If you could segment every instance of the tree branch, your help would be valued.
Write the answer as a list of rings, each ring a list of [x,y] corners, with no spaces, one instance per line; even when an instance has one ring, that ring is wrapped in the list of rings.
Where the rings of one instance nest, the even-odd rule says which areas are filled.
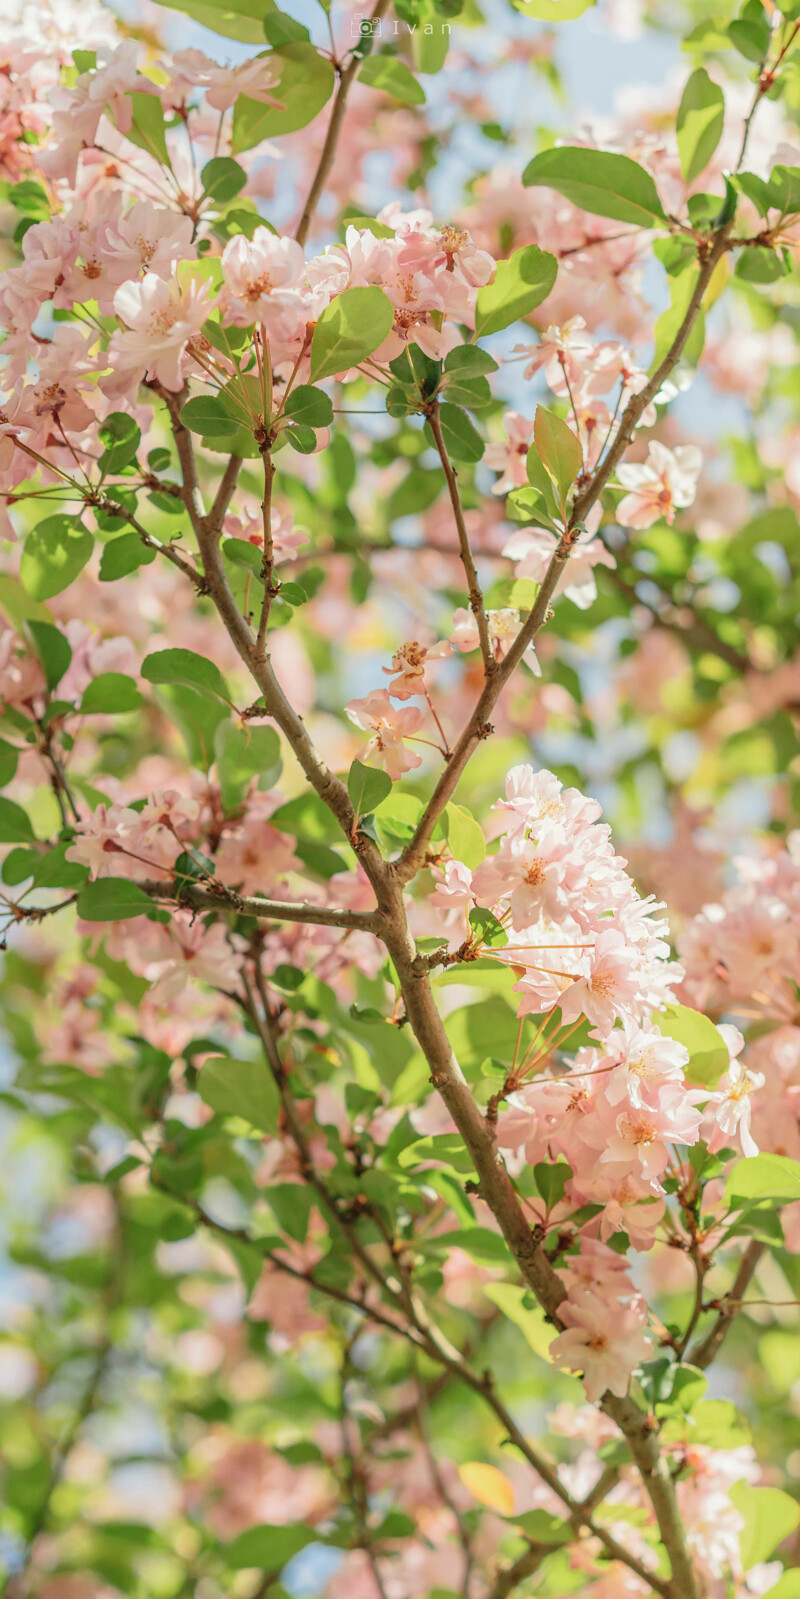
[[[497,664],[493,655],[483,597],[468,536],[458,486],[456,473],[448,456],[442,432],[438,406],[434,405],[428,413],[428,420],[436,445],[447,486],[458,536],[461,559],[467,580],[470,607],[475,617],[478,630],[485,677],[490,677],[495,671]]]
[[[708,1333],[689,1353],[689,1363],[704,1370],[712,1363],[725,1339],[732,1321],[740,1308],[740,1302],[755,1272],[766,1247],[764,1243],[757,1240],[751,1240],[744,1251],[737,1275],[731,1288],[722,1300],[716,1320]]]
[[[225,885],[214,882],[209,887],[201,887],[194,884],[145,880],[136,884],[154,899],[201,909],[228,909],[266,921],[279,921],[377,932],[380,925],[377,912],[361,912],[340,908],[319,906],[303,902],[291,903],[259,896],[246,896]]]
[[[637,422],[679,360],[698,315],[716,265],[730,245],[728,226],[712,236],[691,299],[672,345],[643,390],[632,396],[622,415],[617,435],[605,458],[574,503],[569,526],[556,547],[531,612],[506,657],[487,682],[469,720],[448,761],[413,836],[397,866],[402,881],[408,882],[421,866],[434,829],[444,808],[452,797],[463,772],[478,743],[491,731],[489,718],[510,677],[549,616],[550,601],[579,534],[580,526],[602,491],[632,439]]]
[[[611,477],[617,465],[632,441],[635,429],[642,416],[678,363],[692,331],[717,264],[731,246],[729,224],[707,237],[702,255],[699,251],[700,266],[697,281],[682,321],[671,346],[643,389],[630,398],[621,416],[617,433],[604,459],[595,471],[586,487],[576,496],[571,515],[572,526],[583,521]]]
[[[353,54],[346,67],[337,64],[339,82],[323,147],[295,235],[296,240],[300,245],[305,245],[319,201],[324,190],[335,156],[351,87],[361,64],[361,57]],[[376,0],[369,22],[379,21],[388,8],[389,0]]]

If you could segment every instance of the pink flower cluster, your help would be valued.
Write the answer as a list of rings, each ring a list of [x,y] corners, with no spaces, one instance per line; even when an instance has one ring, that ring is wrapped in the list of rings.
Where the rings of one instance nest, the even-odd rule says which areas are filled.
[[[514,767],[507,776],[506,797],[494,806],[502,832],[499,848],[469,875],[459,862],[447,875],[433,899],[444,909],[474,905],[491,909],[513,936],[507,947],[492,954],[519,970],[520,1015],[560,1008],[565,1024],[585,1015],[606,1042],[617,1021],[641,1024],[671,996],[671,986],[683,972],[669,961],[668,926],[654,915],[660,907],[650,900],[642,900],[610,840],[610,828],[599,822],[600,804],[572,789],[565,789],[552,773],[523,765]]]
[[[567,1299],[559,1306],[559,1317],[566,1327],[550,1346],[549,1355],[556,1365],[582,1374],[588,1400],[597,1402],[607,1390],[621,1397],[627,1392],[632,1370],[651,1355],[653,1346],[645,1330],[647,1319],[646,1305],[629,1280],[624,1259],[603,1243],[585,1239],[579,1255],[569,1259],[559,1274],[567,1289]]]
[[[60,471],[91,470],[93,432],[111,409],[136,406],[142,380],[177,394],[188,377],[222,386],[236,375],[234,363],[210,347],[202,328],[210,316],[230,328],[263,328],[276,384],[296,368],[296,381],[306,380],[311,330],[324,309],[348,287],[379,285],[394,307],[394,327],[373,358],[384,365],[412,342],[439,357],[462,339],[461,328],[472,324],[477,290],[494,276],[495,260],[459,228],[434,226],[431,212],[388,206],[380,217],[392,236],[379,238],[367,229],[348,228],[346,239],[307,261],[301,245],[262,226],[221,243],[205,223],[212,204],[197,176],[205,144],[215,156],[230,146],[221,124],[239,93],[274,104],[274,64],[260,55],[231,68],[218,66],[197,50],[179,51],[158,82],[142,70],[142,48],[129,38],[114,46],[100,42],[95,61],[68,84],[49,82],[44,88],[43,145],[36,158],[55,195],[51,220],[34,220],[22,238],[23,262],[8,269],[0,281],[0,321],[7,334],[3,348],[5,400],[0,401],[0,486],[10,490],[31,473],[31,459]],[[174,123],[164,133],[175,180],[166,180],[154,150],[132,142],[141,105],[142,96],[184,125],[200,156],[192,166]],[[88,303],[96,316],[116,318],[116,332],[67,324],[53,330],[46,310],[68,311]],[[201,90],[203,108],[191,102]]]

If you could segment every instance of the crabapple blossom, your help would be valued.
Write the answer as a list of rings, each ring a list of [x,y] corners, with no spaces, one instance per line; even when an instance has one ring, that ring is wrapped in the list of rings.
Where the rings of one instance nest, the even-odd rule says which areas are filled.
[[[190,85],[204,89],[207,104],[217,111],[224,112],[232,106],[239,94],[245,94],[250,98],[282,109],[282,103],[270,92],[279,81],[273,63],[258,57],[230,68],[220,66],[198,49],[183,49],[172,55],[172,68],[177,70],[179,79]]]
[[[657,441],[650,441],[648,455],[644,464],[623,463],[617,470],[618,481],[628,491],[618,505],[616,514],[619,524],[624,527],[646,528],[663,518],[670,524],[674,521],[676,511],[690,506],[695,498],[698,477],[702,466],[702,453],[695,445],[680,445],[673,451]]]
[[[597,588],[594,570],[599,564],[613,570],[616,566],[616,560],[600,539],[581,537],[573,543],[556,589],[581,609],[587,609],[597,597]],[[558,542],[557,536],[545,528],[527,528],[517,530],[503,547],[503,554],[514,562],[516,575],[540,583],[551,561]]]
[[[382,670],[393,679],[388,689],[392,697],[403,700],[427,693],[425,674],[428,661],[441,659],[451,654],[451,642],[442,640],[428,647],[412,641],[401,646],[394,653],[391,667]]]
[[[211,308],[209,285],[192,277],[182,281],[174,274],[167,279],[148,271],[141,282],[124,282],[114,295],[114,306],[126,329],[113,335],[109,351],[114,364],[113,374],[102,383],[108,396],[133,394],[144,376],[176,393],[182,386],[181,359],[190,340],[198,334]]]
[[[422,757],[405,748],[404,740],[413,737],[424,724],[423,712],[415,706],[398,709],[392,706],[389,690],[373,690],[364,698],[351,701],[346,707],[347,715],[356,726],[370,733],[370,737],[360,750],[357,758],[382,767],[394,782],[406,772],[422,764]]]
[[[502,660],[519,633],[522,625],[519,610],[508,607],[486,613],[487,629],[494,656],[498,660]],[[480,638],[477,620],[473,612],[462,607],[453,612],[453,629],[448,638],[448,646],[463,652],[467,652],[479,648]],[[541,668],[535,653],[534,644],[526,647],[524,656],[526,663],[536,676],[541,676]]]
[[[549,1357],[557,1366],[581,1373],[588,1398],[596,1402],[606,1390],[622,1398],[627,1393],[632,1373],[641,1362],[649,1358],[653,1343],[646,1332],[646,1310],[643,1300],[636,1295],[624,1305],[611,1293],[601,1295],[595,1292],[580,1289],[560,1306],[560,1317],[566,1328],[550,1345]]]
[[[287,340],[293,338],[304,313],[308,312],[308,320],[314,320],[310,301],[304,291],[305,258],[301,247],[290,237],[278,237],[264,227],[257,227],[251,240],[240,234],[229,241],[222,254],[223,289],[219,306],[224,318],[236,326],[248,327],[255,322],[264,324],[271,335]]]
[[[503,416],[504,442],[489,443],[483,457],[485,464],[501,474],[492,487],[492,494],[501,495],[527,484],[527,455],[532,442],[534,422],[516,412],[510,411]]]

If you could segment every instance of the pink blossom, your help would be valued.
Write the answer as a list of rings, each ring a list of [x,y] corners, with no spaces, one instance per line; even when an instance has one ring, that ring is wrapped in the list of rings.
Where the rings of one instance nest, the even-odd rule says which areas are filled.
[[[282,510],[273,505],[271,509],[270,527],[272,542],[273,559],[276,564],[293,558],[306,540],[306,534],[294,525],[291,510]],[[263,549],[264,535],[262,510],[260,506],[249,506],[244,504],[241,515],[232,512],[226,515],[223,526],[227,537],[243,539]]]
[[[147,871],[141,869],[141,864],[131,859],[128,852],[136,836],[139,825],[139,814],[128,807],[110,806],[101,803],[86,821],[76,824],[76,841],[66,850],[66,859],[87,866],[93,878],[147,876]]]
[[[441,641],[427,647],[413,641],[402,645],[394,654],[391,667],[382,669],[386,674],[393,677],[388,691],[392,697],[404,700],[419,695],[425,695],[427,688],[425,677],[426,666],[429,660],[440,659],[451,654],[451,641]]]
[[[561,326],[548,325],[540,336],[538,344],[526,346],[518,345],[514,347],[514,356],[530,357],[524,371],[525,380],[529,380],[542,368],[548,385],[555,394],[566,395],[568,382],[574,388],[581,386],[589,362],[595,349],[594,341],[587,335],[585,318],[576,314]]]
[[[166,280],[149,271],[140,282],[126,282],[116,291],[113,306],[128,329],[113,335],[108,355],[117,375],[103,381],[104,390],[111,395],[133,392],[144,375],[175,393],[182,387],[181,358],[189,341],[199,332],[211,309],[208,284],[191,277],[182,284],[175,274]]]
[[[665,1081],[683,1081],[684,1069],[689,1063],[689,1053],[682,1045],[654,1030],[640,1029],[633,1023],[626,1022],[622,1033],[614,1032],[609,1042],[610,1047],[616,1045],[619,1049],[619,1066],[610,1076],[605,1091],[609,1103],[616,1104],[626,1097],[634,1107],[641,1107],[643,1092]]]
[[[116,221],[103,223],[98,231],[98,242],[104,262],[113,268],[118,282],[138,278],[142,272],[153,273],[162,278],[170,278],[173,262],[195,258],[192,219],[140,200],[123,216]]]
[[[445,863],[443,871],[436,873],[437,885],[427,902],[445,913],[460,912],[470,912],[475,902],[475,898],[472,886],[472,872],[463,862],[452,860]]]
[[[152,998],[160,1004],[174,999],[191,979],[214,987],[229,990],[238,987],[240,962],[230,945],[226,929],[219,922],[206,927],[201,920],[187,912],[179,911],[172,916],[168,928],[159,929],[164,934],[163,947],[156,959],[147,961],[143,974],[153,983]]]
[[[572,547],[557,584],[556,592],[561,592],[580,609],[587,609],[598,596],[594,569],[598,564],[614,570],[617,561],[600,539],[581,536]],[[524,528],[516,531],[503,547],[503,555],[515,562],[516,576],[541,583],[558,545],[558,539],[550,530],[542,528]]]
[[[534,422],[514,411],[508,411],[502,419],[506,437],[504,442],[487,444],[483,459],[487,466],[501,473],[492,488],[492,494],[501,495],[527,484],[527,454],[533,440]]]
[[[696,1108],[697,1100],[708,1097],[703,1091],[688,1090],[682,1085],[668,1081],[652,1092],[648,1100],[638,1107],[628,1104],[621,1107],[599,1098],[596,1115],[587,1120],[581,1131],[582,1138],[589,1147],[601,1151],[599,1160],[612,1176],[641,1178],[652,1184],[654,1193],[661,1192],[660,1178],[669,1162],[669,1143],[694,1144],[699,1139],[703,1116]]]
[[[519,611],[511,607],[487,611],[486,616],[489,638],[495,658],[502,661],[518,635],[522,625]],[[479,648],[480,638],[476,616],[472,611],[462,607],[453,612],[453,629],[448,639],[448,645],[462,652],[467,652]],[[533,641],[526,647],[525,654],[526,663],[537,677],[542,675]]]
[[[527,838],[516,835],[504,841],[498,854],[489,857],[473,872],[473,889],[478,902],[493,907],[503,896],[508,895],[513,927],[528,928],[540,914],[557,920],[566,908],[567,902],[564,887],[566,846],[561,829],[551,823],[543,822],[538,826],[536,837]]]
[[[247,894],[270,894],[279,882],[285,882],[288,873],[302,870],[302,865],[293,852],[293,841],[289,836],[281,833],[266,819],[255,814],[247,814],[235,834],[226,833],[217,855],[217,867],[220,878],[226,883],[237,887]]]
[[[635,1298],[625,1305],[592,1292],[580,1292],[573,1301],[571,1297],[559,1307],[559,1316],[566,1328],[550,1345],[549,1358],[560,1368],[581,1373],[588,1398],[593,1402],[599,1401],[605,1391],[609,1391],[619,1397],[626,1396],[632,1373],[641,1362],[649,1358],[653,1344],[646,1332],[646,1310],[642,1298]]]
[[[575,1021],[582,1013],[606,1036],[611,1029],[617,1017],[623,1015],[628,1004],[635,998],[640,986],[640,964],[637,952],[629,947],[620,932],[612,930],[598,935],[587,976],[578,978],[561,996],[562,1016],[565,1022]]]
[[[307,311],[303,285],[305,277],[305,260],[302,247],[290,238],[277,236],[265,227],[257,227],[250,241],[243,235],[237,235],[228,242],[222,254],[224,284],[220,305],[224,319],[236,325],[245,327],[261,322],[270,334],[285,340],[293,339]],[[307,319],[314,320],[309,306]]]
[[[694,501],[698,477],[702,466],[702,452],[694,445],[679,446],[673,452],[657,441],[650,441],[646,462],[642,464],[624,463],[617,468],[617,479],[628,492],[617,507],[616,518],[622,527],[647,528],[663,517],[670,525],[674,520],[676,510],[690,506]]]
[[[416,707],[396,708],[392,705],[389,690],[374,690],[364,698],[351,701],[346,707],[347,716],[357,726],[369,732],[371,736],[358,753],[358,759],[384,768],[394,782],[404,773],[422,764],[422,757],[405,748],[404,740],[416,734],[423,725],[424,717],[422,710]]]
[[[253,99],[282,108],[282,103],[270,93],[280,79],[272,61],[258,56],[232,67],[221,67],[198,49],[186,49],[175,52],[171,61],[185,83],[205,89],[207,104],[221,113],[230,108],[240,93]]]
[[[722,1033],[730,1055],[730,1066],[718,1089],[709,1098],[706,1114],[712,1118],[712,1128],[707,1140],[709,1151],[714,1153],[733,1142],[738,1137],[742,1152],[746,1158],[759,1154],[759,1147],[751,1131],[751,1111],[750,1096],[765,1086],[767,1076],[761,1071],[750,1072],[743,1061],[737,1058],[744,1047],[744,1039],[736,1028],[723,1024],[717,1029]]]

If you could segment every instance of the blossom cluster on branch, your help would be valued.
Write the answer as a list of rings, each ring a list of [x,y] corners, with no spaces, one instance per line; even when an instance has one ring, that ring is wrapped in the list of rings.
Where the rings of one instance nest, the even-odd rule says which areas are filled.
[[[649,0],[514,0],[503,20],[450,0],[378,0],[370,16],[324,2],[312,19],[253,0],[160,0],[124,21],[95,0],[16,0],[0,60],[0,199],[7,242],[0,284],[0,1012],[14,1067],[0,1107],[8,1289],[0,1309],[0,1405],[7,1414],[0,1561],[8,1599],[566,1599],[795,1599],[798,1567],[800,1204],[800,854],[796,821],[800,690],[800,413],[795,381],[800,243],[800,14],[756,0],[714,18]],[[596,26],[621,54],[632,29],[681,31],[687,68],[591,124],[565,97],[570,50],[592,51]]]

